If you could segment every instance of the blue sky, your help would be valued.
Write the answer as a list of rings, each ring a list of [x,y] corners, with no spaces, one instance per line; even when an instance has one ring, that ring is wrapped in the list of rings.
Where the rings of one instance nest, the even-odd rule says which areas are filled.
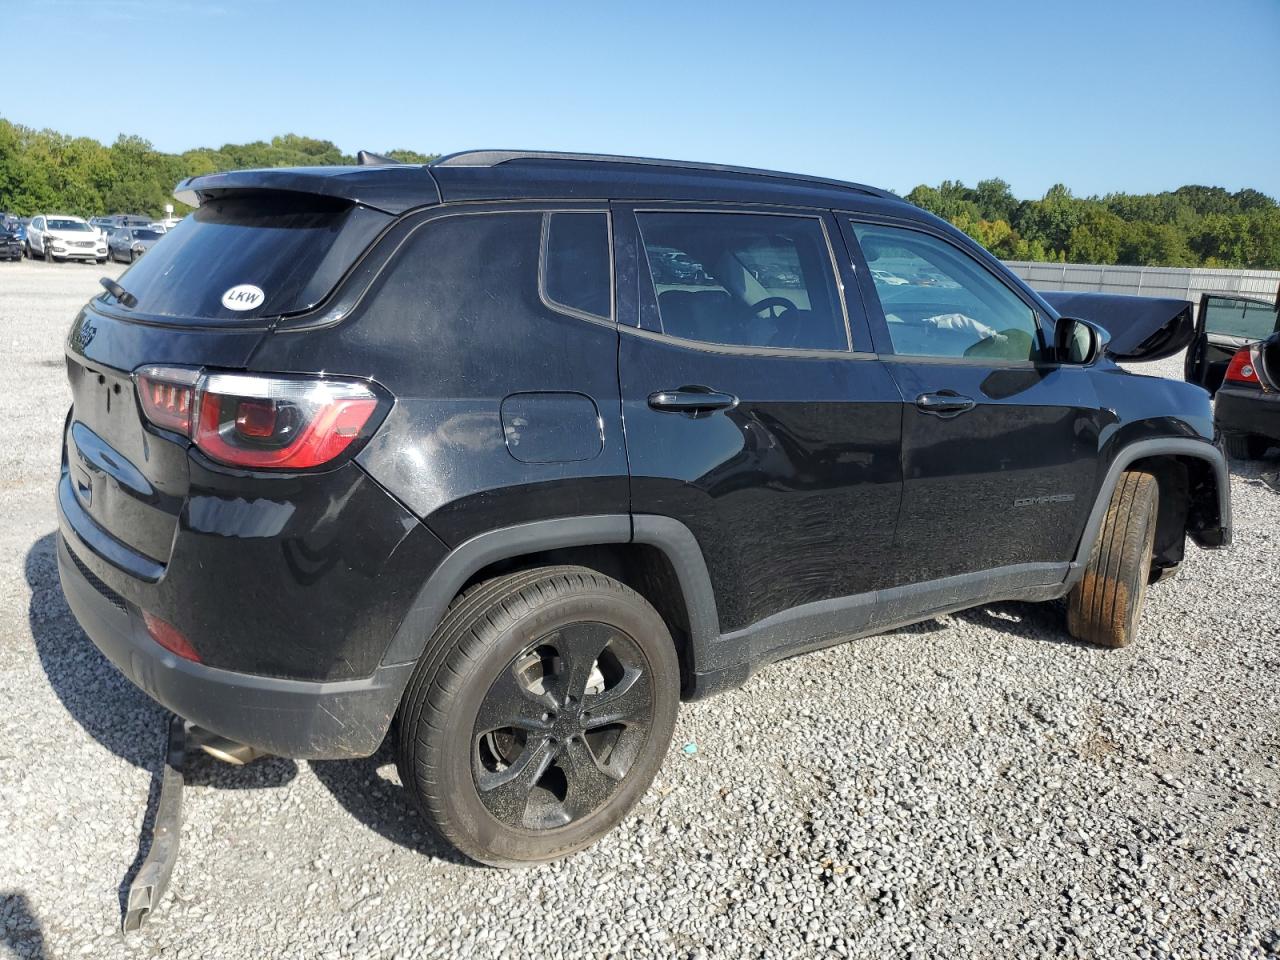
[[[479,147],[521,147],[627,153],[762,166],[863,181],[905,192],[919,182],[1003,176],[1020,196],[1037,196],[1062,181],[1078,194],[1157,191],[1188,183],[1257,188],[1280,197],[1280,0],[1007,2],[908,0],[836,3],[774,2],[565,2],[401,3],[373,0],[4,0],[3,19],[21,70],[0,94],[0,117],[110,142],[120,132],[137,133],[165,151],[259,139],[288,131],[332,140],[345,150],[405,147],[430,152]],[[32,51],[47,51],[51,70],[75,69],[67,49],[96,60],[103,92],[74,95],[29,81]],[[143,68],[119,70],[132,59]]]

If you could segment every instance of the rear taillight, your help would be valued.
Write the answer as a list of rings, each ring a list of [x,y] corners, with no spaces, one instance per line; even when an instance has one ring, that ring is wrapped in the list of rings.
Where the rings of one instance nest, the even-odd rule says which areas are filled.
[[[149,420],[159,427],[189,436],[194,405],[195,385],[198,379],[198,371],[182,368],[153,366],[140,369],[136,375],[136,384],[143,411]]]
[[[142,409],[153,425],[187,435],[206,456],[221,463],[245,468],[298,470],[319,467],[337,458],[365,433],[379,407],[379,397],[368,384],[352,380],[214,373],[200,375],[182,368],[148,367],[137,370],[136,378]]]
[[[1227,382],[1257,386],[1262,385],[1257,373],[1256,344],[1239,349],[1229,363],[1224,379]]]

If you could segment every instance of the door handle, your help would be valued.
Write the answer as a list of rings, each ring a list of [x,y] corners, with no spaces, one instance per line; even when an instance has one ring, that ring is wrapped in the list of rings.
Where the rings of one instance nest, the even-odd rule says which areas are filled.
[[[738,398],[734,395],[703,388],[682,387],[677,389],[663,390],[651,393],[648,398],[648,405],[655,410],[665,412],[694,413],[722,409],[730,409],[738,405]]]
[[[921,411],[943,417],[952,417],[969,410],[976,406],[976,402],[970,398],[959,395],[951,391],[941,391],[936,393],[921,394],[916,400],[916,405]]]

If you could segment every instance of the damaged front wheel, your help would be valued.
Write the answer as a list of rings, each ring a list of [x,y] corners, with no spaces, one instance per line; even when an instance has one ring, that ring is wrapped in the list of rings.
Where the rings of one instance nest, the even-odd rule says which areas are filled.
[[[1110,500],[1104,523],[1094,544],[1084,575],[1068,596],[1068,629],[1072,636],[1086,642],[1113,648],[1126,646],[1134,639],[1151,571],[1159,502],[1158,482],[1152,474],[1131,469],[1122,473]]]

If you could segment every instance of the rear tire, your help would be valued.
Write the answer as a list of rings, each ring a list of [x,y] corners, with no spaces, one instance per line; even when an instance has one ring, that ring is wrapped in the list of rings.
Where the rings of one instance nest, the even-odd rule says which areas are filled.
[[[1250,434],[1224,433],[1223,440],[1226,451],[1230,458],[1244,460],[1259,460],[1263,458],[1271,445],[1270,441],[1261,436]]]
[[[1153,475],[1140,471],[1125,471],[1113,492],[1102,527],[1081,580],[1068,594],[1068,631],[1077,639],[1101,646],[1115,648],[1126,646],[1134,640],[1151,571],[1159,501],[1158,483]]]
[[[397,724],[397,762],[401,779],[429,826],[468,857],[496,867],[516,867],[558,859],[586,848],[615,827],[649,787],[669,747],[679,703],[679,666],[672,639],[663,620],[645,600],[624,584],[584,568],[561,565],[510,574],[480,583],[456,598],[423,652],[403,698]]]

